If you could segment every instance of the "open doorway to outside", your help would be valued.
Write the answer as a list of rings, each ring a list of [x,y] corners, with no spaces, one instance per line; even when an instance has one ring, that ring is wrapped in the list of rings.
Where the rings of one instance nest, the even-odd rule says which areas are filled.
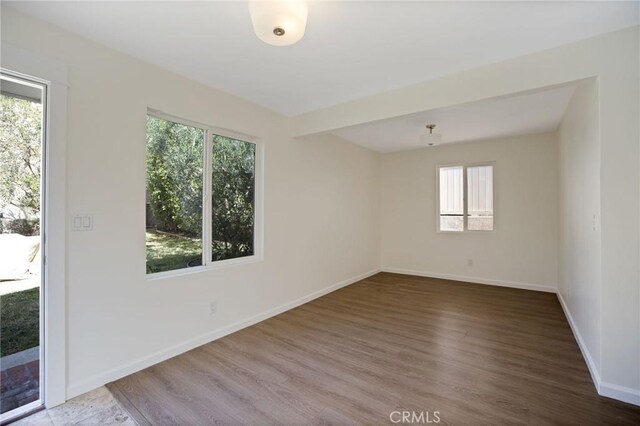
[[[42,271],[43,259],[41,255],[44,240],[41,232],[43,213],[44,142],[46,90],[44,85],[3,73],[0,76],[0,375],[0,421],[4,421],[36,408],[42,405],[43,304],[42,297],[44,283]]]

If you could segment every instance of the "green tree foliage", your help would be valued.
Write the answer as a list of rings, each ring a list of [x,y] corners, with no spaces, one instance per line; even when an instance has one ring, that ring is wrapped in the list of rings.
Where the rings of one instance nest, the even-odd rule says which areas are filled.
[[[147,202],[150,206],[152,226],[159,231],[173,234],[172,238],[147,237],[147,253],[152,255],[152,265],[147,265],[150,272],[180,268],[184,264],[198,258],[198,253],[191,250],[185,253],[179,250],[175,234],[181,234],[183,238],[200,237],[202,232],[203,156],[203,145],[204,132],[199,129],[148,116],[147,125]],[[255,154],[255,144],[213,135],[211,180],[212,190],[212,260],[220,260],[252,255],[254,251]],[[165,261],[173,255],[179,264],[167,265]]]
[[[212,218],[213,260],[219,260],[252,255],[254,250],[254,214],[255,192],[255,145],[250,143],[219,136],[215,136],[213,140],[212,201]]]
[[[148,116],[147,126],[147,197],[157,229],[168,232],[183,233],[190,236],[200,236],[202,231],[202,195],[203,191],[202,178],[203,146],[204,132],[200,129]]]
[[[4,95],[0,95],[0,207],[11,204],[24,210],[31,215],[39,215],[40,205],[41,151],[41,144],[42,104],[31,101]]]

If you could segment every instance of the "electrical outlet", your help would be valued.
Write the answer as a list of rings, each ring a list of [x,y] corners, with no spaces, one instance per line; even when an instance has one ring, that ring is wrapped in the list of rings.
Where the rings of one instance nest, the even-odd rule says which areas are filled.
[[[216,301],[212,301],[211,303],[210,301],[210,315],[212,315],[216,314],[217,310],[217,303]]]
[[[468,259],[467,261],[467,265],[469,266],[473,266],[473,261],[472,259]]]

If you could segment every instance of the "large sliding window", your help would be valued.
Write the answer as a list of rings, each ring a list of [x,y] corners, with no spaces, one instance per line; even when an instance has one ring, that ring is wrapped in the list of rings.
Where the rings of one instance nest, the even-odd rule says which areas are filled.
[[[440,167],[438,173],[438,198],[439,202],[438,209],[438,230],[442,232],[487,231],[494,231],[494,209],[493,205],[494,197],[493,164],[481,164],[483,165],[455,166]]]
[[[213,128],[163,116],[149,115],[147,121],[146,171],[146,274],[164,273],[171,271],[222,265],[256,258],[257,251],[256,186],[258,149],[256,143],[222,134]]]

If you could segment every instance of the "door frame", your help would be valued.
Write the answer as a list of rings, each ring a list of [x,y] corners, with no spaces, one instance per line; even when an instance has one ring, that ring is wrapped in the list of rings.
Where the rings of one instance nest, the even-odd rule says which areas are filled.
[[[42,276],[46,285],[42,287],[41,324],[44,324],[41,342],[41,376],[44,386],[40,396],[41,401],[48,409],[66,401],[67,374],[66,303],[66,264],[67,242],[66,184],[67,68],[65,64],[56,59],[22,49],[6,43],[1,43],[2,54],[0,65],[0,70],[9,75],[43,84],[46,92],[43,133],[43,186],[41,190],[44,195],[42,204],[41,225],[45,228],[41,232],[43,244],[41,251],[43,262]]]
[[[44,298],[45,280],[45,257],[46,225],[45,221],[46,209],[46,156],[47,148],[46,144],[47,102],[48,85],[40,81],[24,77],[17,73],[1,69],[0,75],[3,81],[7,79],[23,86],[36,87],[41,90],[40,101],[42,108],[41,118],[40,155],[40,203],[39,216],[40,264],[39,303],[38,307],[39,337],[39,344],[38,365],[39,373],[38,400],[23,405],[4,413],[0,413],[0,422],[8,421],[25,415],[40,408],[43,404],[45,384],[44,370],[45,344],[44,336],[46,332],[44,316],[44,308],[45,302]]]

